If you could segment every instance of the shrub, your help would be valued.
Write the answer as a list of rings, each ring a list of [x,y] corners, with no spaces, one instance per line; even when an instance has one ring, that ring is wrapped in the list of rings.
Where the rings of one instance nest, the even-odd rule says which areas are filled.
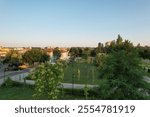
[[[2,86],[8,87],[12,87],[13,86],[13,82],[10,78],[9,76],[5,81]]]
[[[150,69],[148,69],[148,73],[150,73]]]

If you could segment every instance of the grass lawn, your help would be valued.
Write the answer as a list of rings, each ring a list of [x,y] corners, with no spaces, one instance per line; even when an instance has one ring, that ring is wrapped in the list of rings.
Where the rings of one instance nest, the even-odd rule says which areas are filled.
[[[34,92],[34,91],[33,87],[28,87],[28,86],[26,87],[21,86],[17,87],[0,87],[0,100],[34,100],[34,98],[32,96]],[[61,91],[59,98],[57,99],[62,100],[85,100],[85,98],[83,90],[73,90],[73,95],[72,93],[72,89],[64,89],[62,93]],[[89,99],[95,99],[95,98],[90,96]],[[42,98],[42,100],[47,100],[47,98]]]
[[[67,83],[71,83],[73,82],[77,84],[99,84],[100,80],[99,76],[100,72],[93,64],[88,64],[84,62],[80,63],[69,64],[64,70],[64,78],[63,82]],[[78,75],[78,71],[80,72],[80,76]]]
[[[13,87],[7,88],[9,87],[5,88],[7,87],[0,87],[0,100],[28,100],[32,99],[33,91],[34,91],[33,88],[25,87],[26,88],[22,87]]]
[[[34,98],[32,97],[34,90],[33,88],[29,87],[8,87],[10,88],[6,87],[8,88],[4,87],[0,87],[0,100],[34,100]],[[83,90],[74,90],[72,95],[72,90],[70,89],[65,89],[62,94],[62,92],[61,91],[60,97],[57,99],[62,100],[84,100],[86,99],[84,94]],[[92,95],[88,96],[88,99],[93,100],[98,99],[100,98],[96,98],[95,95],[90,94]],[[149,100],[150,98],[150,96],[147,96],[145,99]],[[46,98],[44,99],[42,98],[43,100],[47,100]]]

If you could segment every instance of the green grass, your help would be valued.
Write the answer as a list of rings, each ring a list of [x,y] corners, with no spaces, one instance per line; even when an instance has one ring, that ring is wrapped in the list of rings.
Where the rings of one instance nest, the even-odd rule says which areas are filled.
[[[25,87],[0,87],[0,100],[27,100],[34,99],[32,98],[33,92],[34,91],[33,88]]]
[[[101,81],[99,77],[100,75],[100,70],[98,70],[96,66],[93,64],[89,64],[83,59],[80,60],[80,61],[73,63],[75,64],[70,64],[69,62],[69,64],[65,66],[64,71],[64,76],[63,83],[68,83],[83,84],[98,85]],[[31,79],[28,75],[26,78],[27,80],[31,80]],[[78,77],[78,69],[80,72],[80,77]]]
[[[93,64],[88,64],[84,62],[80,62],[80,63],[69,64],[64,70],[64,78],[63,82],[67,83],[71,83],[73,82],[77,84],[99,84],[100,80],[99,76],[100,72]],[[80,70],[80,77],[78,77],[78,75],[77,71]]]
[[[29,85],[23,86],[25,85],[21,84],[20,85],[9,87],[4,86],[0,87],[0,100],[34,100],[34,98],[32,96],[34,92],[34,87]],[[62,91],[61,89],[60,95],[58,99],[61,100],[85,100],[86,98],[84,94],[84,90],[78,89],[63,89]],[[89,95],[87,99],[93,100],[98,99],[100,98],[96,96],[98,96],[96,92],[94,92],[96,91],[92,89],[89,91]],[[150,96],[146,96],[145,99],[149,100],[150,98]],[[43,98],[41,99],[46,100],[48,99],[43,97]],[[147,87],[149,87],[149,84],[147,84]]]
[[[32,96],[34,92],[34,88],[32,87],[27,86],[27,87],[20,86],[18,87],[0,87],[0,100],[34,100],[34,98]],[[64,89],[63,92],[60,92],[60,95],[58,99],[61,100],[85,100],[85,98],[83,90],[78,89],[74,89],[72,94],[72,89]],[[91,95],[89,98],[90,99],[94,99]],[[46,100],[48,99],[43,97],[42,100]]]

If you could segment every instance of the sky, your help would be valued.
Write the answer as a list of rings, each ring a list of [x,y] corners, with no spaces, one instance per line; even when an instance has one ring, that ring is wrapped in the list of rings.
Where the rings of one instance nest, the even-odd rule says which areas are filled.
[[[139,43],[142,45],[150,45],[150,0],[0,0],[0,45],[5,46],[13,47],[34,46],[39,46],[43,47],[47,46],[56,47],[69,47],[73,46],[84,47],[96,47],[99,42],[104,43],[113,40],[117,39],[117,35],[120,34],[123,39],[127,39],[131,41],[135,45]]]

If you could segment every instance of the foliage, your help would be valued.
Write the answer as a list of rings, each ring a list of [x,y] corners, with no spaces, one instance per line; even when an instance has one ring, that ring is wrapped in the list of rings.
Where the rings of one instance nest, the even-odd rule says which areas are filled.
[[[45,62],[49,60],[49,57],[45,51],[41,49],[32,49],[24,53],[22,57],[24,62],[26,62],[30,64],[31,65],[32,65],[36,62]]]
[[[105,99],[143,99],[143,95],[140,91],[139,89],[141,89],[141,91],[146,90],[145,87],[144,88],[146,82],[144,82],[142,74],[142,70],[140,66],[139,67],[140,60],[138,57],[137,52],[134,50],[133,50],[129,52],[124,50],[121,50],[117,52],[113,52],[109,57],[107,57],[105,65],[101,72],[101,76],[100,76],[104,82],[103,84],[100,84],[99,90],[100,98]]]
[[[83,51],[83,58],[87,60],[90,55],[91,51],[90,48],[85,48]]]
[[[97,49],[98,48],[93,48],[91,51],[90,55],[91,57],[95,57],[97,52],[96,53]]]
[[[104,65],[106,58],[107,57],[106,54],[102,53],[98,53],[96,56],[95,61],[97,67],[98,65],[98,68],[102,69]]]
[[[54,47],[53,54],[54,57],[57,61],[61,56],[61,52],[57,46],[55,49]]]
[[[5,81],[2,86],[7,87],[12,87],[13,85],[13,81],[8,77]]]
[[[96,54],[101,53],[105,52],[104,51],[104,47],[102,43],[98,43],[98,46],[95,51],[96,51]]]
[[[35,79],[36,83],[35,81],[35,92],[33,96],[38,99],[38,98],[47,97],[49,99],[57,99],[59,94],[59,87],[58,87],[60,84],[63,78],[63,72],[62,65],[58,63],[56,64],[52,64],[44,63],[46,64],[42,64],[38,66],[32,74],[32,79]]]
[[[82,49],[80,49],[76,47],[72,47],[71,49],[70,47],[69,53],[71,57],[78,57],[79,55],[79,51],[81,55],[82,53]]]
[[[22,85],[21,83],[11,80],[11,78],[9,76],[2,85],[2,87],[9,88],[14,87],[18,87]]]
[[[113,51],[117,51],[116,52],[121,50],[130,51],[131,49],[131,52],[134,47],[132,43],[128,40],[125,40],[123,43],[123,40],[121,36],[119,34],[118,37],[116,41],[112,41],[109,47],[108,45],[106,48],[106,52],[108,53],[112,53]]]
[[[84,90],[85,99],[88,99],[90,88],[87,84],[85,85],[83,90]]]
[[[66,68],[68,65],[67,61],[65,60],[60,59],[55,62],[63,65],[63,68]]]
[[[142,57],[144,59],[149,59],[150,61],[150,47],[137,47],[137,48],[139,52],[140,57]]]
[[[13,67],[17,67],[22,63],[22,59],[21,54],[20,54],[16,51],[15,50],[11,50],[6,56],[4,60],[4,63],[8,63],[9,65]]]
[[[148,69],[148,73],[150,73],[150,69]]]

